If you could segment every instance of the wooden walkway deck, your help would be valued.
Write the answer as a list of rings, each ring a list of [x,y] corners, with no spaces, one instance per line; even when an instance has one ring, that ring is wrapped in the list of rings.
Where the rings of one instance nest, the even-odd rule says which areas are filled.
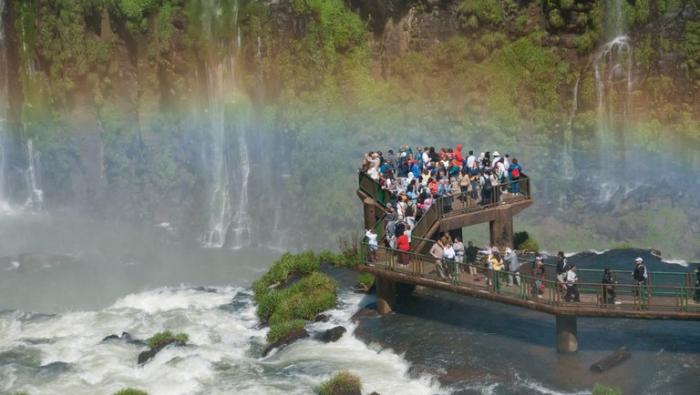
[[[511,305],[560,316],[688,320],[700,320],[700,304],[693,300],[693,289],[681,284],[677,286],[669,285],[657,285],[644,287],[640,291],[641,296],[637,296],[637,286],[627,284],[617,284],[614,289],[617,303],[605,303],[604,293],[608,292],[602,284],[590,283],[578,283],[580,302],[566,302],[561,287],[552,277],[543,279],[520,273],[495,272],[477,264],[473,266],[461,264],[448,263],[450,273],[444,277],[440,275],[436,258],[410,252],[409,264],[404,266],[399,263],[400,252],[386,248],[380,248],[373,263],[369,258],[366,265],[359,267],[359,270],[370,273],[380,279],[438,289]],[[542,285],[540,292],[537,286],[538,282]]]

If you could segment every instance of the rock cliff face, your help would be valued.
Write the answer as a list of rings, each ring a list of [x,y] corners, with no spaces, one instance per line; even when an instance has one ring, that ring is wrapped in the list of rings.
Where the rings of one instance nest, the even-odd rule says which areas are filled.
[[[650,171],[660,173],[674,185],[700,166],[699,143],[700,13],[693,1],[474,0],[277,0],[157,0],[27,1],[5,0],[2,12],[1,69],[3,177],[0,200],[22,206],[31,192],[26,180],[28,140],[38,153],[37,174],[47,209],[75,206],[101,216],[120,215],[147,222],[169,222],[212,245],[242,245],[264,236],[302,245],[324,243],[355,225],[354,178],[350,160],[367,147],[403,141],[426,144],[425,133],[430,131],[436,144],[452,144],[457,137],[480,150],[499,145],[528,159],[530,173],[541,178],[538,216],[566,224],[570,214],[558,219],[556,209],[590,213],[592,201],[570,193],[574,176],[587,178],[591,196],[605,197],[601,179],[608,175],[628,189],[632,182],[648,184]],[[652,158],[670,156],[673,160],[658,166],[636,168],[636,152]],[[291,228],[334,236],[319,241],[284,231]],[[586,233],[600,233],[602,220],[595,215]],[[628,52],[606,42],[625,35]],[[632,153],[604,160],[618,151]],[[646,202],[661,201],[650,195]]]

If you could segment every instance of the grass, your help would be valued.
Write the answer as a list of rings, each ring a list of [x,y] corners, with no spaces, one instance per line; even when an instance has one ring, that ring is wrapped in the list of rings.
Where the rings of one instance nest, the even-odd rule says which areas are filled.
[[[286,253],[275,263],[265,275],[253,284],[254,298],[257,304],[257,314],[260,319],[270,325],[270,330],[267,336],[268,343],[273,343],[290,333],[303,328],[305,321],[313,319],[318,314],[335,306],[337,299],[337,285],[335,281],[319,271],[321,261],[332,261],[337,256],[329,252],[325,252],[318,256],[311,252],[305,252],[297,255]],[[283,284],[293,274],[303,276],[298,281],[286,287],[271,287],[277,284]]]
[[[321,384],[317,391],[319,395],[348,394],[361,394],[362,385],[358,376],[346,371],[342,371],[337,373],[329,380]]]
[[[148,339],[147,342],[148,346],[152,349],[172,343],[186,344],[188,340],[188,334],[181,333],[174,335],[169,331],[165,331],[157,333]]]
[[[335,281],[320,272],[316,272],[302,279],[292,286],[284,290],[278,292],[279,296],[274,298],[275,306],[266,308],[267,311],[272,311],[272,314],[268,317],[270,325],[294,319],[300,319],[311,320],[318,314],[335,306],[337,294]]]
[[[368,288],[371,287],[374,282],[374,276],[368,273],[360,273],[358,276],[358,281],[357,279],[358,284],[365,286]]]
[[[148,395],[148,393],[147,392],[131,388],[127,388],[119,391],[113,394],[114,395]]]
[[[284,321],[276,324],[272,324],[266,338],[269,344],[274,343],[283,338],[289,334],[300,330],[304,328],[305,321],[300,319],[293,319],[295,320]]]
[[[593,389],[592,391],[592,395],[622,395],[623,393],[621,389],[617,387],[611,387],[601,384],[596,384]]]

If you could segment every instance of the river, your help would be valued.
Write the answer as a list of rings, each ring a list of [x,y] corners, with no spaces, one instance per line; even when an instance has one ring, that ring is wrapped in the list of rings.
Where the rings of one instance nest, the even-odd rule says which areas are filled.
[[[30,394],[110,394],[124,387],[139,388],[155,394],[307,394],[338,370],[349,370],[362,377],[363,393],[398,394],[564,394],[589,393],[596,383],[618,385],[628,394],[693,393],[700,385],[700,338],[696,323],[590,319],[579,319],[579,353],[559,356],[554,349],[554,319],[550,316],[494,303],[431,291],[421,291],[398,305],[396,313],[380,318],[368,316],[354,325],[349,318],[360,308],[374,301],[372,297],[355,294],[350,290],[356,274],[342,270],[330,270],[341,285],[339,303],[329,322],[310,325],[312,336],[263,358],[266,329],[258,326],[250,286],[281,253],[260,247],[235,250],[205,248],[175,239],[167,223],[144,227],[58,215],[26,214],[2,218],[0,226],[0,352],[0,394],[24,391]],[[143,347],[123,342],[100,342],[104,337],[126,331],[139,340],[166,329],[190,335],[188,347],[166,349],[145,366],[137,366],[136,359]],[[682,266],[665,264],[637,250],[617,250],[602,254],[584,253],[569,258],[581,267],[611,266],[625,269],[636,255],[643,255],[652,270],[690,270]],[[588,371],[588,366],[622,345],[630,347],[632,359],[600,376]],[[312,337],[335,325],[344,325],[350,331],[336,343],[323,344]]]

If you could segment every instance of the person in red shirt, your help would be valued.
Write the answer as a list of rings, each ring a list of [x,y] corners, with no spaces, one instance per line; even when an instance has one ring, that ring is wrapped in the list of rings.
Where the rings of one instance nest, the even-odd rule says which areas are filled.
[[[459,164],[460,168],[463,164],[464,158],[463,159],[462,150],[463,145],[461,144],[457,144],[454,151],[454,161]]]
[[[399,256],[399,263],[404,266],[409,264],[409,255],[408,251],[410,251],[410,244],[408,236],[404,233],[398,237],[397,242],[397,249],[400,251]]]

